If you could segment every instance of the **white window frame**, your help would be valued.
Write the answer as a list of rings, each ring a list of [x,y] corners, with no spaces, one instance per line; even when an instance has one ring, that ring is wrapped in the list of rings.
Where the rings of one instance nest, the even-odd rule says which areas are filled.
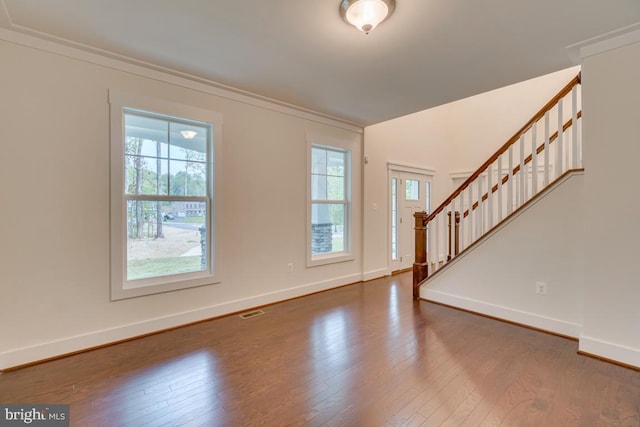
[[[111,170],[110,189],[110,212],[111,300],[117,300],[172,291],[194,287],[220,283],[220,273],[216,255],[220,253],[221,241],[219,230],[220,206],[216,199],[221,193],[219,186],[221,173],[222,129],[222,115],[216,112],[145,96],[113,90],[109,90],[110,118],[110,166]],[[208,180],[211,191],[209,195],[209,220],[207,224],[208,270],[134,280],[126,280],[127,251],[126,220],[126,198],[124,192],[124,155],[125,151],[124,118],[126,109],[143,111],[155,114],[207,123],[212,127],[212,142],[209,148]]]
[[[307,267],[311,267],[336,263],[351,261],[355,259],[352,250],[352,238],[353,234],[352,227],[352,172],[353,168],[352,151],[350,147],[349,142],[313,133],[307,133],[307,228],[306,263]],[[316,147],[345,153],[345,201],[344,250],[340,252],[336,252],[312,255],[312,205],[314,201],[312,197],[312,148]]]

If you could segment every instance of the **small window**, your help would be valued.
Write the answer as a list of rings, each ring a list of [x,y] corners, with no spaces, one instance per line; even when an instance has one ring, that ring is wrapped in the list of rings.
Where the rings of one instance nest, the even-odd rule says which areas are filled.
[[[350,188],[350,181],[351,158],[350,151],[337,147],[315,144],[310,145],[310,174],[309,187],[310,199],[309,210],[310,214],[309,222],[310,232],[308,265],[314,265],[351,259],[350,227],[351,223]]]
[[[418,180],[406,179],[405,182],[405,199],[408,200],[415,201],[420,199],[420,183]]]
[[[218,128],[221,121],[217,114],[147,99],[110,93],[112,132],[112,204],[112,300],[214,283],[215,270],[214,256],[216,243],[214,214],[217,208],[214,197],[215,155],[220,133]]]

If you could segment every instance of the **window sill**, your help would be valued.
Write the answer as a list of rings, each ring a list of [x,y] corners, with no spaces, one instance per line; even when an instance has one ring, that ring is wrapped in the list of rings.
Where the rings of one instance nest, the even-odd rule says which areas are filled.
[[[340,253],[335,253],[319,255],[312,256],[310,259],[307,259],[307,267],[312,267],[324,265],[340,263],[345,262],[352,261],[356,258],[351,253],[343,252],[338,252]]]
[[[155,281],[145,283],[145,280],[125,282],[125,284],[112,284],[111,300],[114,301],[174,291],[197,287],[219,284],[221,281],[211,274],[203,277],[161,282],[162,281]]]

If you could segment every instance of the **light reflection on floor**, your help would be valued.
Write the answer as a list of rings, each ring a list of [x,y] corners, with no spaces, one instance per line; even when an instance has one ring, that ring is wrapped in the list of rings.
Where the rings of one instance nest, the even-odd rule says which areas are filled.
[[[398,295],[398,286],[396,283],[392,283],[389,289],[388,320],[388,332],[390,336],[396,337],[401,333],[400,324],[401,326],[400,317]]]
[[[314,384],[312,401],[310,405],[312,409],[319,411],[323,405],[330,403],[337,404],[342,400],[339,394],[346,392],[351,385],[351,375],[342,375],[353,363],[352,356],[349,350],[348,323],[343,310],[339,308],[322,316],[315,318],[310,329],[310,342],[313,358],[313,371],[311,384]],[[341,390],[334,394],[334,398],[327,400],[326,389]],[[332,377],[327,376],[327,372],[332,372]]]
[[[127,396],[127,390],[134,390],[139,393],[142,389],[144,395],[137,399],[134,393],[126,402],[119,402],[120,411],[113,423],[130,425],[137,420],[144,424],[145,413],[149,415],[155,420],[159,420],[158,411],[167,412],[167,416],[173,417],[183,408],[206,410],[212,408],[219,407],[223,404],[219,399],[217,393],[222,389],[219,376],[216,371],[216,360],[208,351],[202,350],[172,359],[167,362],[141,371],[131,379],[113,390],[116,395]],[[149,407],[141,407],[140,405],[150,403]],[[157,398],[148,398],[157,394]]]

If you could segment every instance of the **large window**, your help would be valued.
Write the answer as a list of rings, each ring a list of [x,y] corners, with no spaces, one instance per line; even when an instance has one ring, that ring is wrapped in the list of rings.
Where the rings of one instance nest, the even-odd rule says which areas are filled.
[[[214,197],[215,157],[220,120],[214,113],[146,99],[141,99],[110,93],[112,132],[112,189],[112,299],[118,299],[213,283],[215,269],[215,217],[216,205]]]
[[[350,259],[351,250],[350,231],[351,220],[350,191],[350,181],[351,158],[349,150],[325,145],[310,144],[310,235],[308,264],[313,265]]]

